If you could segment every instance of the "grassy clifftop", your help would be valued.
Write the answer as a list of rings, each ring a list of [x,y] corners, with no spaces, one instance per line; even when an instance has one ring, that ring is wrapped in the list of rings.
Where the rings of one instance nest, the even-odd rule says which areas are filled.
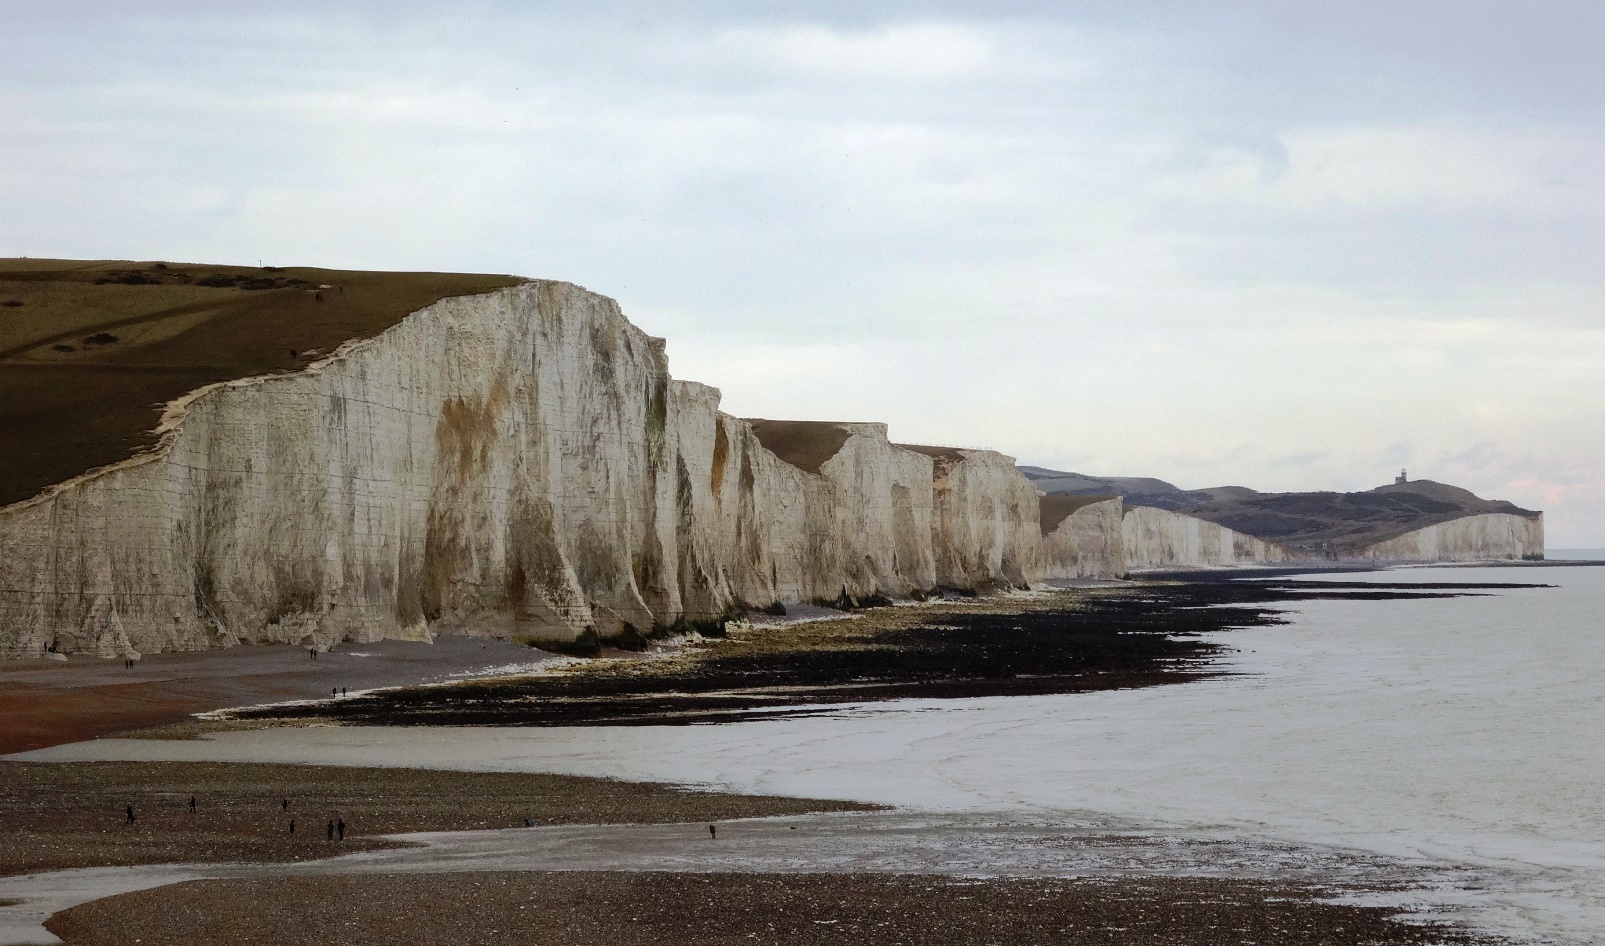
[[[0,506],[25,500],[54,484],[100,466],[122,460],[156,444],[155,428],[166,403],[210,383],[297,369],[346,341],[374,336],[416,310],[446,297],[480,293],[517,284],[518,278],[499,275],[343,271],[293,267],[247,267],[151,262],[0,259],[0,458]]]

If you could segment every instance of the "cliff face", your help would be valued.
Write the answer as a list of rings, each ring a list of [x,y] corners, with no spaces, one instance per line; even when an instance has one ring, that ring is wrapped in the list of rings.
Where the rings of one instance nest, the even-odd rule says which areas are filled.
[[[627,322],[612,301],[563,283],[536,282],[494,292],[443,300],[301,372],[225,383],[197,391],[169,409],[161,446],[154,453],[74,479],[35,499],[0,510],[0,655],[28,657],[45,649],[106,654],[228,646],[238,642],[328,643],[455,633],[562,642],[587,634],[627,638],[655,627],[717,620],[737,606],[923,592],[941,583],[965,589],[1027,584],[1039,577],[1035,494],[1002,455],[968,450],[938,478],[933,457],[889,443],[884,425],[748,422],[720,413],[716,389],[669,379],[662,345]]]
[[[1128,569],[1143,569],[1200,566],[1219,566],[1281,561],[1290,557],[1284,549],[1211,522],[1183,514],[1150,507],[1132,507],[1125,510],[1122,525],[1124,556]]]
[[[1517,558],[1534,560],[1543,558],[1545,545],[1542,516],[1491,513],[1464,517],[1410,532],[1402,536],[1366,547],[1357,557],[1381,561],[1493,561]]]
[[[932,552],[932,468],[928,459],[893,447],[882,424],[744,421],[716,412],[717,391],[689,384],[704,393],[698,411],[681,413],[675,425],[681,432],[676,532],[696,548],[680,565],[689,587],[710,589],[687,614],[690,618],[716,616],[733,604],[765,605],[776,602],[855,599],[876,595],[901,596],[930,589],[936,583]]]
[[[932,535],[937,585],[966,589],[1002,589],[1027,586],[1043,577],[1042,549],[1039,536],[1038,499],[1035,489],[1016,470],[1013,458],[994,451],[947,448],[918,445],[898,445],[904,450],[928,457],[934,465]]]
[[[1124,543],[1123,502],[1119,497],[1040,496],[1042,543],[1045,577],[1062,579],[1079,578],[1115,578],[1127,573]]]
[[[445,300],[301,373],[224,384],[199,391],[170,413],[165,445],[158,453],[75,481],[39,499],[0,511],[0,621],[9,653],[35,653],[48,641],[65,651],[113,652],[202,648],[246,640],[320,643],[465,631],[561,640],[583,628],[650,627],[655,616],[646,599],[665,601],[662,573],[642,576],[634,564],[665,558],[655,531],[655,475],[667,459],[667,376],[661,346],[626,322],[612,302],[561,283],[535,283],[487,294]]]

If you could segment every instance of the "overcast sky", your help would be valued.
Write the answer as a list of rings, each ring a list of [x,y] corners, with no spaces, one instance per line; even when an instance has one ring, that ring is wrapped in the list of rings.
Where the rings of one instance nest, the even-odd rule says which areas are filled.
[[[1274,490],[1371,488],[1399,469],[1547,510],[1550,546],[1605,546],[1605,6],[1595,2],[1218,2],[689,4],[145,3],[0,2],[0,254],[507,272],[567,280],[617,298],[637,324],[668,339],[673,374],[721,387],[726,411],[747,416],[889,421],[895,440],[1001,448],[1024,462],[1090,473],[1161,476],[1187,488],[1233,483]]]

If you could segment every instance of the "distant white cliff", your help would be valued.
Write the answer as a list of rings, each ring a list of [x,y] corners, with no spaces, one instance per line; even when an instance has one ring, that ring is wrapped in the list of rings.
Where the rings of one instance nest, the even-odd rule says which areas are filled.
[[[1461,562],[1543,558],[1545,547],[1543,515],[1529,516],[1500,513],[1487,513],[1463,517],[1418,529],[1393,539],[1373,544],[1362,550],[1357,557],[1378,561],[1414,562],[1427,561]]]
[[[1122,526],[1125,564],[1128,570],[1202,566],[1225,566],[1283,561],[1291,557],[1282,547],[1232,530],[1218,524],[1180,513],[1149,507],[1130,507],[1125,510]]]

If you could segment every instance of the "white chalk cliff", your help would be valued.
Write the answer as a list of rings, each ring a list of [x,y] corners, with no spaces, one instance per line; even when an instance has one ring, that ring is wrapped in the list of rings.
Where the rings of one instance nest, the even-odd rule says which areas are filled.
[[[35,498],[0,509],[0,657],[29,657],[47,650],[110,655],[276,641],[309,645],[458,633],[591,647],[598,639],[632,641],[659,628],[709,626],[740,609],[782,603],[916,596],[941,588],[987,590],[1032,585],[1047,577],[1111,577],[1134,569],[1281,560],[1281,548],[1191,517],[1121,504],[1118,498],[1067,504],[1038,494],[1007,457],[990,451],[891,444],[882,424],[744,420],[721,413],[717,389],[669,378],[663,344],[627,322],[613,301],[565,283],[533,280],[515,287],[437,301],[373,338],[349,343],[305,370],[205,387],[170,405],[157,450],[58,485]],[[1463,557],[1513,545],[1542,552],[1541,522],[1448,522],[1375,547],[1372,558]]]
[[[1181,513],[1149,507],[1135,506],[1126,508],[1122,524],[1124,556],[1127,568],[1131,570],[1200,566],[1226,566],[1281,561],[1291,557],[1283,548],[1214,523]]]
[[[1111,578],[1122,576],[1127,572],[1123,524],[1124,502],[1118,497],[1041,496],[1040,500],[1044,577],[1052,579]]]
[[[1416,562],[1421,561],[1463,562],[1514,559],[1540,559],[1544,556],[1545,542],[1542,514],[1532,517],[1502,513],[1485,513],[1434,524],[1364,548],[1354,557],[1380,561]]]
[[[611,300],[558,281],[435,302],[375,338],[354,342],[303,372],[226,383],[199,390],[170,407],[160,448],[147,455],[87,474],[0,512],[0,654],[15,657],[57,651],[110,654],[217,647],[243,642],[328,643],[460,633],[549,642],[634,637],[658,628],[717,621],[734,609],[783,602],[912,595],[938,587],[987,588],[1038,581],[1035,494],[1001,455],[972,451],[937,474],[932,456],[893,446],[880,424],[803,424],[807,450],[787,460],[763,443],[777,422],[748,422],[719,413],[716,389],[669,379],[662,343],[629,324]]]

